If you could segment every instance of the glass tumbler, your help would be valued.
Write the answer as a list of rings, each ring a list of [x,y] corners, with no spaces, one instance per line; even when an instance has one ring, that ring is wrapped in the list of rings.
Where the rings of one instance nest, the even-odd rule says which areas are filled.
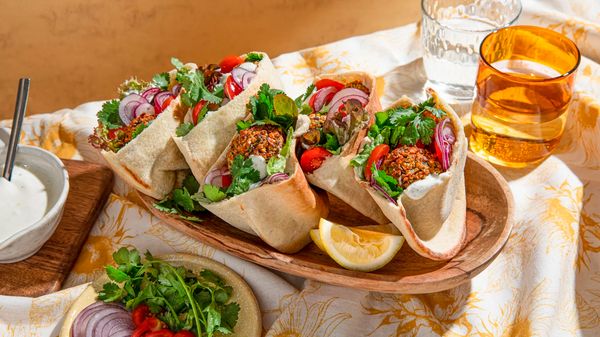
[[[481,45],[479,67],[476,83],[477,95],[472,107],[470,144],[471,150],[489,161],[500,165],[512,167],[523,167],[540,161],[547,157],[558,145],[564,129],[568,108],[572,99],[575,74],[580,61],[580,53],[575,43],[565,36],[552,30],[531,26],[513,26],[496,31],[485,38]]]
[[[521,4],[519,0],[422,0],[422,43],[424,50],[423,62],[428,81],[427,86],[433,88],[445,99],[449,101],[469,101],[473,99],[474,93],[474,87],[478,64],[478,52],[481,42],[485,36],[497,29],[511,25],[517,20],[521,12]]]

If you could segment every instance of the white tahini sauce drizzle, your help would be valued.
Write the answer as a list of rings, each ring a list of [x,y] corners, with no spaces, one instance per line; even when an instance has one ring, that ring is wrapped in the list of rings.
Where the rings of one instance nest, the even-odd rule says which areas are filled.
[[[24,168],[16,165],[13,170],[11,181],[5,179],[0,176],[0,241],[5,239],[23,229],[33,224],[42,218],[46,212],[48,200],[47,192],[45,187],[38,177]]]

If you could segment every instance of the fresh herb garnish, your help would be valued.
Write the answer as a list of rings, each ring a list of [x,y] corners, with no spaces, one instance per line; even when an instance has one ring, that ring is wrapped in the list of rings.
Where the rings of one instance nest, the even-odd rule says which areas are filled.
[[[253,117],[253,121],[248,127],[252,125],[269,124],[275,124],[280,126],[285,130],[294,126],[298,115],[298,109],[293,100],[284,94],[284,92],[278,89],[271,89],[267,83],[261,85],[259,92],[255,96],[251,97],[248,104],[248,108]],[[238,123],[238,127],[247,125]]]
[[[98,112],[97,116],[98,120],[104,127],[108,129],[112,129],[122,127],[123,123],[119,115],[119,111],[118,111],[120,100],[114,99],[103,103],[101,111]]]
[[[278,173],[282,173],[284,172],[288,156],[289,156],[291,145],[293,138],[293,130],[294,129],[290,128],[287,133],[286,141],[279,154],[270,158],[267,164],[267,175],[272,175]]]
[[[262,60],[263,59],[263,55],[259,53],[248,53],[246,56],[245,62],[257,62]]]
[[[177,137],[182,137],[186,135],[193,129],[194,125],[190,122],[186,122],[181,124],[176,128],[175,132]]]
[[[181,187],[173,190],[170,195],[166,197],[162,200],[154,204],[155,208],[163,212],[177,215],[181,218],[187,220],[197,222],[204,221],[194,214],[205,210],[204,209],[193,196],[199,191],[199,184],[191,174],[185,178]]]
[[[332,134],[328,133],[326,135],[325,133],[326,139],[326,141],[324,145],[324,148],[330,152],[335,155],[339,154],[341,150],[341,146],[336,136]]]
[[[314,91],[316,87],[313,83],[307,87],[307,88],[304,94],[301,95],[294,100],[295,104],[300,109],[303,107],[304,103],[310,96]],[[307,113],[309,113],[313,110],[309,107],[311,106],[305,105],[311,110]]]
[[[239,195],[249,190],[251,185],[256,182],[260,181],[260,173],[253,167],[251,158],[244,159],[243,155],[239,155],[235,157],[231,166],[232,183],[227,189],[227,196]]]
[[[195,106],[200,100],[205,100],[211,103],[219,104],[223,99],[213,93],[205,86],[203,73],[199,71],[186,68],[182,62],[175,58],[170,60],[177,70],[176,79],[182,86],[184,92],[181,96],[182,101],[186,106],[191,107]]]
[[[210,337],[216,332],[228,334],[233,332],[239,316],[239,304],[230,300],[234,289],[225,283],[220,277],[210,270],[202,270],[199,275],[183,267],[172,266],[167,262],[153,257],[148,251],[145,255],[145,262],[141,258],[139,253],[136,249],[129,250],[124,247],[112,254],[117,266],[106,266],[105,270],[111,281],[103,285],[103,289],[99,292],[98,299],[107,302],[119,302],[124,304],[129,311],[141,304],[146,304],[157,318],[166,324],[173,331],[187,330],[192,331],[195,335]]]
[[[170,82],[170,77],[168,73],[164,72],[162,73],[156,74],[154,75],[152,80],[152,84],[162,90],[168,90],[168,89]]]

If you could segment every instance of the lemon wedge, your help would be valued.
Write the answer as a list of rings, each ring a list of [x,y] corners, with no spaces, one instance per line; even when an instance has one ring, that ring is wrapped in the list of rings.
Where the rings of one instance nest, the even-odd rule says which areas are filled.
[[[391,234],[400,235],[400,231],[392,224],[369,225],[352,227],[348,227],[351,231],[355,231],[355,229],[385,233]],[[310,236],[312,240],[321,251],[326,252],[321,240],[318,228],[310,230]],[[361,233],[359,231],[354,233]]]
[[[348,227],[334,223],[321,218],[318,231],[314,230],[310,232],[311,237],[317,246],[322,249],[335,261],[344,268],[352,270],[367,272],[381,268],[391,261],[400,249],[404,241],[404,237],[397,235],[382,232],[366,230],[359,227]]]

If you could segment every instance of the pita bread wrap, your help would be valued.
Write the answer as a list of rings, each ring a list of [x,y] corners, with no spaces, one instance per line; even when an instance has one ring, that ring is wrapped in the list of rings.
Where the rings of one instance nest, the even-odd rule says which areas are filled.
[[[370,93],[364,111],[369,115],[369,120],[362,127],[354,129],[350,138],[342,147],[339,155],[333,155],[327,158],[320,167],[311,173],[305,173],[308,181],[312,184],[334,195],[364,215],[381,224],[388,224],[388,220],[366,190],[356,183],[353,167],[350,166],[350,162],[357,153],[361,142],[366,135],[369,127],[373,121],[375,113],[381,110],[381,105],[377,96],[376,79],[371,75],[364,72],[349,72],[340,74],[328,74],[316,77],[315,82],[324,79],[331,79],[344,84],[359,81],[368,88]]]
[[[200,180],[201,190],[206,200],[199,200],[203,207],[236,228],[259,237],[269,245],[284,253],[295,253],[310,242],[310,230],[318,225],[320,218],[327,215],[327,207],[323,199],[311,189],[302,172],[294,151],[296,143],[293,126],[296,125],[298,113],[296,104],[280,90],[271,88],[265,84],[260,88],[260,95],[251,98],[252,102],[248,107],[252,117],[247,119],[226,147],[224,151],[210,169],[208,175]],[[229,177],[229,183],[223,182],[225,177]]]
[[[433,90],[429,89],[428,93],[434,98],[435,107],[444,111],[451,122],[456,139],[452,147],[452,155],[449,168],[444,172],[438,175],[429,175],[425,179],[414,182],[405,189],[398,199],[398,206],[391,202],[357,175],[356,179],[369,193],[387,217],[401,232],[410,246],[419,254],[427,258],[435,260],[446,260],[451,258],[459,252],[466,237],[466,197],[465,192],[464,169],[467,152],[467,142],[462,125],[459,118],[452,108],[441,100]],[[402,98],[391,107],[407,107],[413,104],[408,98]]]
[[[259,52],[252,53],[262,55],[262,59],[257,63],[256,74],[246,89],[215,111],[209,111],[203,120],[186,135],[182,137],[174,137],[175,142],[189,165],[195,178],[199,181],[205,176],[211,165],[215,162],[235,133],[235,124],[246,117],[246,105],[250,97],[255,95],[262,84],[266,83],[273,87],[281,88],[282,86],[279,76],[267,54]]]

